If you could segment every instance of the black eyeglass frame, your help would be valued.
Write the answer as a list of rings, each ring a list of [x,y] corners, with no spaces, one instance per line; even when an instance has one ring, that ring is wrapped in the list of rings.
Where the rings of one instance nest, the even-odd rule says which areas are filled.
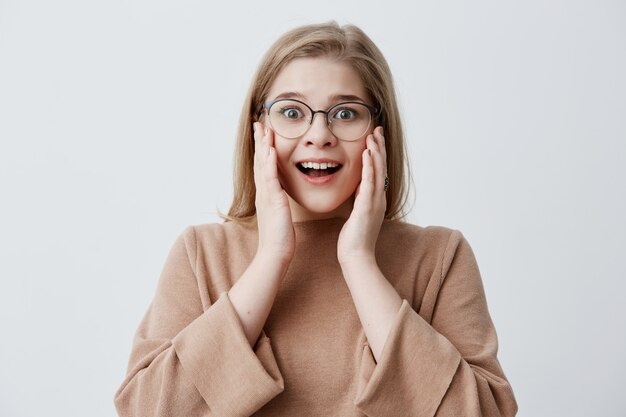
[[[269,101],[264,103],[259,111],[259,115],[264,109],[267,113],[269,117],[269,109],[276,103],[283,101],[294,101],[303,105],[311,111],[311,118],[309,122],[309,127],[302,135],[286,139],[295,139],[305,134],[312,124],[316,114],[321,113],[325,115],[327,128],[335,135],[331,128],[332,123],[329,118],[329,115],[333,109],[339,106],[349,104],[357,104],[365,106],[370,113],[371,118],[370,123],[382,114],[382,109],[372,106],[366,103],[355,101],[350,101],[338,103],[332,106],[327,110],[314,110],[306,103],[300,100],[288,98],[281,98]],[[358,140],[358,138],[350,140],[342,139],[337,137],[338,139],[349,142]]]

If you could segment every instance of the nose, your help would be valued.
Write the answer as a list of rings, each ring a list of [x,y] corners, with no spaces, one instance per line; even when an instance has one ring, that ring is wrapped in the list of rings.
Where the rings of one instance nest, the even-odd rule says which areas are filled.
[[[313,115],[313,120],[307,131],[303,136],[306,145],[311,145],[319,147],[332,146],[336,145],[337,139],[330,130],[326,120],[326,113],[318,112]]]

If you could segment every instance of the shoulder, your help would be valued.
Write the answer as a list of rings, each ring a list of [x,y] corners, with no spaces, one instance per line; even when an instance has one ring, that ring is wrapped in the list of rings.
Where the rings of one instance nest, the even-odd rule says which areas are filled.
[[[185,228],[179,238],[184,241],[189,253],[194,255],[198,258],[203,258],[208,257],[214,260],[217,258],[222,258],[226,256],[234,256],[246,254],[254,249],[257,242],[257,232],[256,225],[252,224],[248,225],[233,221],[228,221],[221,223],[209,223],[190,225]]]
[[[461,248],[465,252],[472,251],[462,232],[456,229],[438,225],[421,226],[398,220],[384,221],[379,237],[379,247],[382,251],[394,253],[398,255],[404,254],[437,263],[445,269],[446,264],[450,264],[457,253]]]
[[[418,243],[422,246],[427,247],[437,247],[445,249],[449,245],[456,245],[464,239],[463,234],[458,230],[443,226],[437,225],[421,226],[398,220],[385,221],[381,230],[381,234],[384,238],[406,243]]]
[[[220,223],[209,223],[190,225],[185,228],[181,234],[182,237],[187,241],[196,243],[196,244],[223,242],[229,239],[240,239],[253,234],[256,232],[256,228],[253,226],[231,221]]]

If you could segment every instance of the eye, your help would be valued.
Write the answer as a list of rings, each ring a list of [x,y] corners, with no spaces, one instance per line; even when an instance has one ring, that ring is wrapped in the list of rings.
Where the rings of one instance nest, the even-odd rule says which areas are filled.
[[[335,110],[333,114],[333,118],[338,119],[342,121],[349,121],[358,118],[359,114],[359,112],[355,109],[351,107],[342,107],[340,108]]]
[[[303,117],[305,115],[304,114],[299,108],[291,106],[287,106],[279,108],[279,113],[284,117],[291,120],[296,120]]]

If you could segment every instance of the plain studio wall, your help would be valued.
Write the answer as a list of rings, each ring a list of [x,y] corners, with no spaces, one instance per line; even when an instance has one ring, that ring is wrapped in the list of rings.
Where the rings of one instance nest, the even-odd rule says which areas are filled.
[[[625,278],[626,214],[626,3],[618,1],[600,1],[450,2],[268,2],[220,4],[196,1],[82,1],[0,0],[0,356],[0,416],[113,416],[113,395],[123,380],[134,333],[149,304],[169,248],[186,225],[218,221],[217,210],[227,211],[232,195],[232,152],[238,117],[255,66],[270,44],[284,31],[301,24],[332,20],[360,25],[380,47],[392,68],[407,134],[414,185],[415,204],[408,220],[421,225],[442,225],[463,231],[475,251],[500,343],[499,358],[517,396],[521,416],[623,416],[626,337]]]

